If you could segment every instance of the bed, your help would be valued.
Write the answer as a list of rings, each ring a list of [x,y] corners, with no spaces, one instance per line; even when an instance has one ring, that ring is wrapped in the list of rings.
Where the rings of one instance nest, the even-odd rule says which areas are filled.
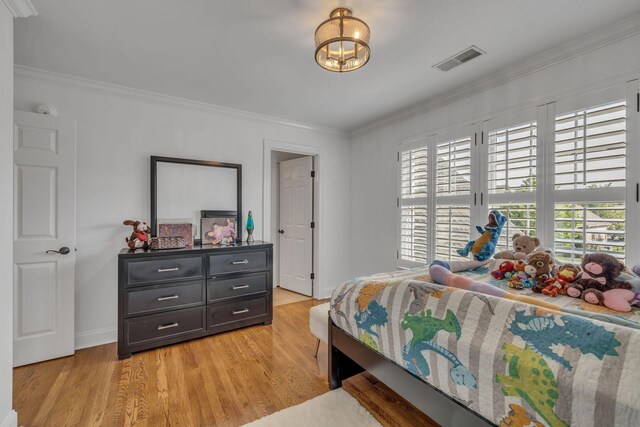
[[[441,425],[481,425],[588,426],[637,425],[640,414],[640,309],[621,313],[563,296],[555,298],[513,290],[513,299],[441,285],[432,280],[427,267],[351,279],[337,288],[332,294],[329,327],[329,381],[331,389],[341,387],[341,381],[363,370],[368,370]],[[490,271],[496,266],[490,264],[461,274],[502,289],[506,284],[491,277]]]

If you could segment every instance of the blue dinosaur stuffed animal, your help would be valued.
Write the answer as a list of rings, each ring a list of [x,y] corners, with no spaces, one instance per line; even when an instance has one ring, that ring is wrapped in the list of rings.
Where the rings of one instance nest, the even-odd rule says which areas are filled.
[[[489,221],[484,227],[476,226],[476,230],[482,235],[475,240],[468,242],[465,248],[456,250],[460,256],[468,256],[470,252],[477,261],[483,261],[488,259],[494,254],[496,246],[504,225],[508,221],[506,217],[496,210],[492,210],[489,214]]]

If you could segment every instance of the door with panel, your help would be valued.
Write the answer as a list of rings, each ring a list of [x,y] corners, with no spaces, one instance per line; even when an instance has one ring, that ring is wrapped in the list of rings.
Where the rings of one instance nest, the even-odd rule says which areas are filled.
[[[305,295],[312,296],[312,245],[313,197],[313,181],[311,174],[313,167],[313,157],[309,156],[286,161],[280,162],[280,235],[280,287]]]
[[[14,115],[14,332],[14,367],[73,354],[74,350],[74,285],[75,251],[75,155],[76,144],[75,124],[73,120],[26,112],[16,111]]]

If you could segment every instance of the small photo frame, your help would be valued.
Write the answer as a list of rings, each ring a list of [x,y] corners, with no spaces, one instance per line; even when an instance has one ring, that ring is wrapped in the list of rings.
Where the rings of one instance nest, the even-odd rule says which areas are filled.
[[[158,226],[158,230],[157,237],[183,237],[186,247],[193,247],[193,223],[170,223],[172,222],[164,223],[159,222]]]
[[[234,245],[238,238],[238,234],[237,211],[201,211],[201,245]]]

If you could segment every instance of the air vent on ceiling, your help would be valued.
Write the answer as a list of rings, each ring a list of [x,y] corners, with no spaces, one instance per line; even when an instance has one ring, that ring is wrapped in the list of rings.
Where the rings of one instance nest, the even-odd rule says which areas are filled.
[[[438,69],[442,71],[448,71],[473,59],[477,57],[486,53],[474,45],[461,52],[433,66],[433,67]]]

